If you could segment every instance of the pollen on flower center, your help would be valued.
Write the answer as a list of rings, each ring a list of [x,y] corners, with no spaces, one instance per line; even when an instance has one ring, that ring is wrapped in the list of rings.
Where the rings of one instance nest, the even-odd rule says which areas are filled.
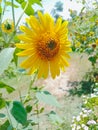
[[[56,42],[54,40],[50,40],[47,45],[50,50],[51,50],[55,49],[56,45]]]
[[[37,45],[37,51],[40,58],[44,60],[49,60],[49,61],[53,59],[53,57],[55,57],[59,50],[60,46],[57,42],[58,41],[56,41],[52,39],[53,40],[50,39],[49,41],[45,43],[41,42],[40,41]]]

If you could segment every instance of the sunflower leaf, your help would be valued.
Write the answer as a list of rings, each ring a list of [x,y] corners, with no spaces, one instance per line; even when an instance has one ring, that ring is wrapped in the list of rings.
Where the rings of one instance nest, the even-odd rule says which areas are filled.
[[[0,54],[0,74],[2,74],[8,67],[13,57],[13,55],[15,48],[6,48],[2,50]]]
[[[27,122],[27,114],[25,109],[22,103],[18,101],[13,101],[11,111],[11,113],[16,120],[18,122],[22,124],[23,125],[25,125]]]
[[[0,5],[0,15],[2,12],[2,7]]]
[[[29,3],[25,11],[26,14],[29,15],[33,15],[34,14],[34,10],[31,5],[30,3]],[[22,2],[21,7],[24,9],[26,5],[26,2]]]
[[[0,82],[0,89],[3,88],[5,88],[9,94],[10,93],[13,92],[15,89],[8,85],[2,82]]]
[[[0,108],[1,110],[4,106],[5,108],[5,103],[4,99],[0,97]]]
[[[20,4],[25,1],[23,0],[16,0],[16,2],[18,2]]]
[[[36,4],[40,5],[41,7],[42,5],[40,0],[29,0],[29,2],[31,5]]]
[[[0,125],[0,130],[7,130],[7,128],[8,128],[10,124],[8,120],[7,120],[3,123],[5,124]]]
[[[1,113],[0,114],[0,118],[5,118],[7,116],[5,114]]]
[[[7,1],[5,4],[8,6],[12,6],[12,3],[12,2]],[[14,4],[13,5],[16,9],[17,8],[20,7],[18,5]]]
[[[51,111],[48,115],[49,120],[53,122],[54,123],[63,123],[63,120],[58,116],[60,115],[58,115],[53,111]]]
[[[56,107],[60,107],[60,105],[54,96],[52,95],[47,91],[40,91],[36,93],[36,96],[39,101],[43,101],[45,103]]]

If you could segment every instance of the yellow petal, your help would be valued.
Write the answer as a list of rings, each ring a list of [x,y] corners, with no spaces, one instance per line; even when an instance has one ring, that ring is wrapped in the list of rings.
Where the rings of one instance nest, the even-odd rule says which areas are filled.
[[[20,30],[26,33],[26,35],[28,35],[32,36],[33,34],[32,30],[27,27],[22,25],[21,27],[20,25]]]
[[[18,56],[25,56],[32,55],[34,53],[34,49],[30,48],[32,49],[28,49],[21,52],[17,53]]]
[[[43,14],[39,11],[38,10],[38,14],[40,22],[42,25],[45,25],[45,20],[46,22],[44,15],[41,15]]]
[[[29,24],[34,31],[35,32],[39,32],[40,27],[40,23],[39,22],[34,16],[30,16],[30,19],[27,20]]]
[[[48,14],[44,14],[44,16],[39,10],[38,13],[40,23],[44,29],[47,29],[50,23],[51,19],[49,15]]]
[[[69,66],[69,64],[66,60],[66,57],[62,56],[61,55],[60,62],[64,64],[64,66]]]
[[[22,34],[17,36],[19,37],[18,38],[26,43],[32,43],[33,42],[32,38],[25,36],[27,35]]]
[[[27,49],[32,48],[32,44],[26,44],[28,43],[22,44],[23,43],[18,43],[16,44],[15,44],[17,48],[23,49]]]
[[[29,74],[31,74],[36,70],[38,70],[40,65],[41,61],[39,58],[39,56],[38,58],[36,54],[35,56],[32,60],[32,65],[30,69]]]
[[[60,74],[60,68],[58,62],[59,61],[54,60],[52,61],[50,61],[50,70],[52,78],[54,78]]]
[[[41,60],[38,72],[38,78],[42,77],[47,78],[49,71],[49,66],[48,62],[42,61]]]
[[[55,26],[55,32],[58,32],[61,27],[62,19],[60,18],[58,18],[56,23]]]
[[[37,58],[34,54],[28,58],[21,63],[21,67],[22,67],[26,69],[30,67],[34,66],[34,65],[36,61]]]
[[[61,30],[64,28],[66,28],[68,24],[68,21],[64,21],[61,26]]]

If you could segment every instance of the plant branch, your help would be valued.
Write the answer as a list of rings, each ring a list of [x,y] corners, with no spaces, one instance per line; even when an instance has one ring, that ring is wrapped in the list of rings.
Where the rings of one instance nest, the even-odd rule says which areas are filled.
[[[16,29],[24,13],[27,7],[29,2],[27,0],[27,3],[24,9],[17,22],[15,26],[15,28]],[[9,44],[15,35],[16,33],[16,32],[14,29],[14,31],[12,35],[8,41]]]
[[[12,14],[14,25],[14,31],[15,29],[15,15],[14,8],[14,4],[13,0],[12,1]]]
[[[26,4],[24,9],[23,10],[23,11],[18,20],[16,24],[16,29],[21,19],[24,14],[26,9],[28,6],[29,2],[27,0],[27,4]]]
[[[33,79],[32,78],[29,86],[28,93],[29,95],[30,93],[31,88],[35,81],[37,74],[37,73],[36,71],[34,76]]]
[[[8,118],[11,125],[13,126],[11,119],[9,112],[8,107],[5,101],[5,107],[7,111]]]

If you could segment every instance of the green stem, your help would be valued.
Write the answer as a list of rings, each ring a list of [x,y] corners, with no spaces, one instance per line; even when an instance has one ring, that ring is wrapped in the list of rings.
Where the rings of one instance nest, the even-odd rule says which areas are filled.
[[[20,102],[23,103],[21,92],[20,88],[21,89],[18,84],[17,88],[19,94]],[[19,83],[19,80],[20,82],[23,76],[23,74],[19,75],[21,76],[16,75],[16,79],[17,83]]]
[[[12,1],[12,14],[14,25],[14,31],[15,29],[15,17],[14,8],[14,4],[13,0]]]
[[[24,14],[26,9],[28,6],[29,2],[27,0],[27,4],[26,4],[24,9],[18,20],[16,24],[16,29],[21,19]]]
[[[9,121],[12,126],[13,128],[13,126],[10,116],[7,104],[5,103],[6,104],[5,107],[7,111],[7,116],[8,114]]]
[[[7,0],[4,0],[4,4],[3,11],[1,16],[1,20],[0,20],[2,24],[2,20],[6,9],[6,3],[5,5],[6,1]]]
[[[40,126],[39,125],[39,107],[37,103],[37,112],[38,124],[38,130],[39,130]]]
[[[22,98],[20,89],[18,90],[19,94],[20,101],[22,104]]]
[[[15,29],[14,31],[9,39],[7,43],[10,43],[14,36],[15,36],[16,32]]]
[[[28,94],[30,94],[30,90],[31,90],[33,84],[34,84],[37,74],[37,73],[36,71],[34,76],[32,80],[31,78],[30,86],[29,84]]]
[[[1,28],[3,16],[4,16],[6,8],[6,3],[5,5],[6,1],[7,0],[4,0],[4,5],[2,13],[0,17],[0,30],[4,39],[4,41],[6,41],[6,37],[3,33]],[[5,45],[4,44],[4,46],[5,46]]]
[[[16,129],[14,130],[18,130],[18,126],[19,124],[17,122]]]
[[[16,29],[22,17],[23,16],[28,5],[28,0],[27,3],[24,9],[17,22],[15,26],[15,29]],[[12,35],[8,41],[9,44],[15,35],[17,33],[15,32],[17,31],[14,31]]]
[[[27,94],[23,102],[24,104],[28,99],[29,96],[30,98],[30,93],[32,86],[34,83],[37,75],[37,71],[36,71],[34,76],[33,79],[32,78],[28,89]]]

